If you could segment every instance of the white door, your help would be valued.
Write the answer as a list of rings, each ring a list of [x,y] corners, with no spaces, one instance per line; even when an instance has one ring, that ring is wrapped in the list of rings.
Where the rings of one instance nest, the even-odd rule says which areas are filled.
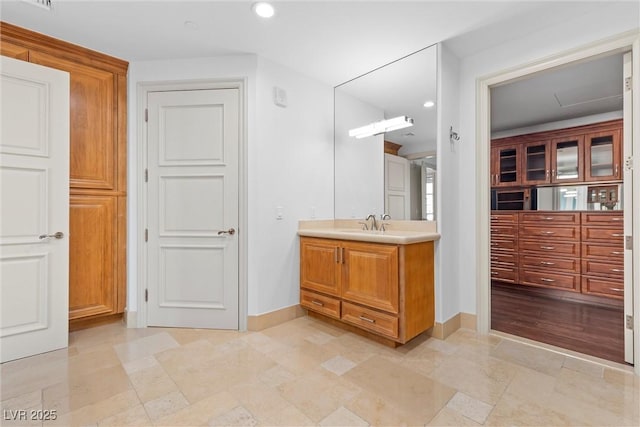
[[[385,213],[389,214],[392,220],[406,220],[411,219],[410,212],[410,162],[405,158],[385,153]]]
[[[147,324],[151,326],[238,329],[238,240],[236,232],[239,216],[238,210],[239,144],[240,105],[238,89],[197,90],[153,92],[148,93],[148,174],[147,189],[148,211],[148,287]]]
[[[61,348],[68,347],[69,168],[69,73],[9,58],[1,57],[0,170],[0,361],[4,362]]]
[[[625,317],[624,342],[625,351],[624,358],[627,363],[634,364],[634,337],[632,324],[627,324],[627,319],[633,319],[633,280],[634,276],[633,265],[633,251],[629,247],[625,247],[624,272],[624,313]],[[623,159],[631,158],[633,154],[632,133],[633,110],[631,86],[623,88],[623,145]],[[635,201],[633,199],[633,170],[625,166],[623,169],[624,195],[623,193],[624,207],[624,229],[625,239],[632,239],[633,229],[633,225],[632,221]],[[624,55],[623,66],[623,74],[624,80],[631,79],[632,71],[632,55],[630,51]],[[634,226],[638,227],[638,223]]]

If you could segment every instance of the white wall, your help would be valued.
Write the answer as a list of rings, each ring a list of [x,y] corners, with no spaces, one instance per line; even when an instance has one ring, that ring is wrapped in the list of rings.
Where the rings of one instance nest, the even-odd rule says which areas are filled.
[[[248,314],[259,314],[298,303],[298,249],[296,232],[298,219],[309,218],[314,214],[319,218],[333,217],[333,160],[332,115],[333,89],[254,55],[221,56],[220,57],[158,61],[131,62],[129,70],[128,151],[128,278],[127,309],[135,312],[137,308],[138,275],[137,254],[137,237],[142,224],[138,224],[137,181],[140,175],[138,168],[138,122],[137,85],[141,82],[246,79],[248,190],[248,230],[240,230],[248,235]],[[287,90],[289,104],[287,108],[276,107],[272,102],[273,85]],[[283,206],[283,220],[275,220],[276,206]]]
[[[459,312],[460,277],[459,272],[459,242],[462,237],[459,233],[460,210],[465,208],[474,201],[473,192],[465,196],[459,192],[459,164],[462,153],[469,148],[466,136],[461,141],[450,143],[449,136],[450,125],[456,132],[459,127],[458,87],[459,83],[459,60],[447,47],[440,44],[438,49],[438,130],[437,165],[437,203],[436,220],[441,238],[436,245],[436,321],[441,322],[446,321]]]
[[[256,90],[256,134],[250,139],[249,160],[249,314],[260,314],[299,303],[299,246],[296,232],[299,219],[324,218],[333,218],[333,87],[300,75],[291,70],[259,57]],[[284,108],[273,105],[273,89],[274,85],[287,91],[288,107]],[[276,209],[282,206],[283,220],[276,220]]]
[[[451,174],[458,177],[458,187],[455,191],[460,201],[460,207],[457,228],[457,250],[455,256],[459,273],[459,311],[476,314],[476,217],[475,190],[476,164],[476,81],[484,76],[541,60],[547,57],[634,29],[638,30],[639,20],[638,4],[633,2],[605,5],[590,13],[582,15],[576,12],[575,18],[560,25],[543,28],[522,38],[505,41],[503,44],[483,51],[463,59],[460,65],[460,134],[462,138],[459,155],[459,162],[454,169],[443,171],[443,181]]]

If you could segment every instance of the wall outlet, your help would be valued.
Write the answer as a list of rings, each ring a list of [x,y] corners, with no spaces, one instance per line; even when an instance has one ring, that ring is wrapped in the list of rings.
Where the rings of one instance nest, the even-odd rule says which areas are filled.
[[[274,104],[281,107],[286,108],[287,106],[287,94],[285,90],[281,88],[274,86],[273,90]]]

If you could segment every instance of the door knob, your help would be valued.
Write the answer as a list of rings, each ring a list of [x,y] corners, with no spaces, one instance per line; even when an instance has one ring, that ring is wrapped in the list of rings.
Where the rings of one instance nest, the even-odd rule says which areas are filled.
[[[234,228],[231,228],[227,230],[222,230],[217,233],[219,235],[225,234],[234,235],[236,231]]]
[[[64,237],[64,233],[62,232],[57,232],[54,234],[43,234],[39,236],[39,238],[40,240],[48,238],[62,239]]]

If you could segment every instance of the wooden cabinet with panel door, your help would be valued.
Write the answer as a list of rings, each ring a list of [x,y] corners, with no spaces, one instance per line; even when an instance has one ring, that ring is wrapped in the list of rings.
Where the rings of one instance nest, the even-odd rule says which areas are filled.
[[[121,318],[126,304],[126,142],[127,62],[6,23],[0,22],[0,54],[69,72],[70,78],[70,279],[70,330],[96,323]]]
[[[506,187],[521,185],[521,174],[520,170],[521,166],[520,154],[521,150],[521,143],[510,143],[506,143],[493,146],[491,150],[491,187]]]
[[[586,134],[584,137],[584,153],[585,173],[584,180],[588,182],[597,181],[622,180],[622,152],[621,129],[617,128],[599,132]]]
[[[309,310],[340,321],[397,343],[405,343],[420,333],[432,327],[435,321],[434,307],[433,242],[426,242],[402,245],[375,243],[307,237],[300,237],[300,304]]]

